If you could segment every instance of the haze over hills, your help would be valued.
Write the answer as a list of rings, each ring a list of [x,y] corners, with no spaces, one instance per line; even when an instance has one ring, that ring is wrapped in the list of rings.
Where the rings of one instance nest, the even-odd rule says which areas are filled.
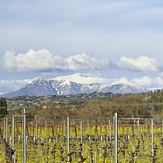
[[[74,95],[79,93],[83,93],[102,92],[107,92],[125,94],[134,93],[138,93],[147,92],[148,90],[144,88],[134,84],[128,83],[121,83],[105,84],[97,83],[87,84],[83,84],[74,82],[67,80],[52,79],[48,80],[41,77],[36,77],[25,85],[25,86],[16,91],[7,93],[0,96],[2,97],[11,98],[11,97],[20,96],[37,96],[56,95],[68,95],[72,94]]]

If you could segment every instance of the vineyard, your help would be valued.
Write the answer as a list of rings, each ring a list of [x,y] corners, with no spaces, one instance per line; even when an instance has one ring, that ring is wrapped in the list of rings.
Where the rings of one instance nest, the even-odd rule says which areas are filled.
[[[112,163],[116,162],[123,163],[129,162],[130,163],[159,163],[163,162],[163,126],[162,122],[156,124],[152,119],[128,118],[117,118],[117,114],[115,113],[114,117],[106,117],[104,118],[96,117],[96,119],[89,119],[82,121],[82,119],[69,119],[69,117],[61,122],[39,122],[36,116],[35,121],[27,122],[25,112],[21,115],[12,116],[12,119],[6,118],[1,119],[0,126],[0,163],[23,163],[65,163],[69,162],[76,163]]]

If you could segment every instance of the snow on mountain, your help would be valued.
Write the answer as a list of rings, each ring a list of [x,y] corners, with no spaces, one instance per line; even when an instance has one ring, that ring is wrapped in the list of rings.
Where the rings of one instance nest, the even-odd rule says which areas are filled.
[[[123,94],[136,93],[147,92],[147,90],[142,87],[139,86],[134,84],[128,83],[112,83],[114,84],[106,85],[102,85],[102,86],[99,91],[100,92],[107,92],[118,93]]]
[[[27,83],[28,84],[35,84],[41,82],[39,83],[44,83],[45,82],[46,84],[46,80],[44,78],[40,77],[35,77],[35,78]]]
[[[77,84],[77,83],[66,80],[50,80],[50,82],[52,86],[56,91],[58,95],[62,95],[75,94],[79,93],[81,85],[82,84]]]
[[[29,96],[32,94],[33,96],[37,96],[50,95],[57,95],[57,92],[56,91],[52,86],[49,81],[41,77],[36,77],[38,78],[34,78],[34,80],[33,80],[27,84],[24,88]]]
[[[99,87],[100,89],[101,84],[97,83],[92,83],[94,84],[83,84],[80,90],[80,93],[86,93],[99,92]]]
[[[35,78],[31,81],[26,84],[25,86],[20,89],[16,91],[7,93],[1,96],[7,97],[22,96],[37,96],[52,95],[56,95],[57,93],[56,91],[46,79],[40,77],[36,77],[38,78]]]
[[[0,96],[5,97],[24,96],[26,95],[31,96],[36,96],[55,95],[65,95],[83,93],[102,92],[107,92],[124,94],[133,93],[138,93],[147,92],[147,90],[141,87],[134,84],[128,83],[123,83],[103,84],[98,83],[86,84],[82,84],[73,82],[68,80],[64,80],[54,79],[47,80],[41,77],[36,77],[38,78],[35,78],[29,82],[25,86],[18,90],[14,92],[12,92],[8,93]]]

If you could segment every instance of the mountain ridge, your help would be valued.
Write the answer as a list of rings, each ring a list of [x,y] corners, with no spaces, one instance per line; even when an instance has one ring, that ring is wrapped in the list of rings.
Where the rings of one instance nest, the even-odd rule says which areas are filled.
[[[106,84],[98,83],[84,84],[78,83],[71,81],[67,80],[51,79],[48,80],[41,77],[36,77],[25,85],[25,86],[16,91],[7,93],[0,96],[2,97],[11,98],[11,97],[20,96],[26,96],[24,95],[33,96],[37,96],[56,95],[68,95],[72,94],[74,95],[79,93],[83,93],[102,92],[110,92],[114,94],[118,93],[123,94],[136,93],[140,93],[147,92],[148,90],[144,88],[134,84],[130,83],[118,83]]]

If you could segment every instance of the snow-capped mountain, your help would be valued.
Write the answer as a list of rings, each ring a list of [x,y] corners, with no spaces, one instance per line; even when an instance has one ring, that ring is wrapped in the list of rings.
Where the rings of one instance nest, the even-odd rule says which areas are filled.
[[[52,95],[57,95],[57,92],[56,91],[49,82],[50,81],[45,80],[44,78],[38,77],[36,78],[35,78],[30,82],[25,85],[25,87],[23,87],[20,89],[16,91],[7,93],[1,96],[5,97],[9,97],[10,99],[10,97],[19,96],[26,96],[24,95],[33,96],[37,96]]]
[[[136,93],[147,92],[147,90],[142,87],[139,86],[131,83],[112,83],[114,84],[106,85],[102,85],[99,90],[99,92],[107,92],[118,93],[123,94]]]
[[[53,88],[54,89],[55,89],[58,95],[65,95],[72,94],[76,94],[80,92],[80,89],[82,85],[81,84],[77,84],[77,83],[66,80],[50,80],[49,82]]]
[[[16,96],[26,96],[24,95],[32,96],[36,96],[55,95],[65,95],[83,93],[102,92],[107,92],[124,94],[131,93],[138,93],[147,92],[147,90],[139,86],[129,83],[123,83],[103,84],[98,83],[86,84],[81,84],[66,80],[59,80],[55,79],[47,80],[41,77],[36,77],[38,78],[35,78],[20,89],[14,92],[7,93],[1,96],[5,97],[9,97],[8,98]]]

